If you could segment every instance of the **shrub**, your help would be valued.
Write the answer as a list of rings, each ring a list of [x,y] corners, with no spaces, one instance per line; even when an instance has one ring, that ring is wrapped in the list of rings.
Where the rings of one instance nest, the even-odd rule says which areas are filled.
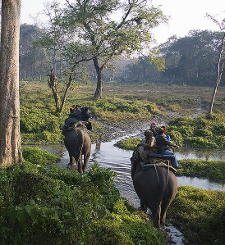
[[[174,126],[178,127],[183,126],[187,126],[191,125],[191,124],[193,120],[192,118],[188,117],[180,117],[178,118],[173,119],[169,122],[169,126]]]
[[[209,129],[205,128],[196,128],[193,133],[195,136],[196,138],[196,136],[199,137],[208,136],[212,136],[213,134]]]
[[[57,162],[60,158],[46,151],[39,148],[28,147],[24,147],[22,150],[24,159],[34,164],[52,164]]]
[[[36,165],[25,161],[23,164],[11,166],[0,170],[0,230],[1,244],[33,245],[40,244],[46,245],[51,244],[82,244],[86,245],[91,244],[110,244],[109,241],[113,244],[139,244],[139,238],[146,244],[165,244],[161,233],[152,227],[147,219],[129,211],[122,201],[113,181],[115,174],[108,170],[95,165],[86,173],[81,175],[75,171],[64,170],[51,165]]]
[[[211,141],[211,139],[207,139],[206,137],[186,137],[188,138],[184,139],[184,144],[189,145],[190,145],[195,148],[218,148],[217,144],[216,143]]]
[[[225,221],[224,217],[225,211],[225,193],[218,191],[208,191],[186,186],[187,187],[180,187],[176,197],[171,206],[168,210],[168,217],[170,217],[175,225],[183,232],[185,237],[189,242],[189,243],[194,245],[203,244],[207,245],[216,244],[225,244],[225,238],[224,233]]]

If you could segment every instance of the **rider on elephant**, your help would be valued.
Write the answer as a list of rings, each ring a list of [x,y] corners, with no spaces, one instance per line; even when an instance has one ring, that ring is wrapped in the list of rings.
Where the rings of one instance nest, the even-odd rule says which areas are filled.
[[[89,113],[89,109],[88,107],[84,107],[82,108],[81,109],[81,120],[84,121],[86,126],[88,130],[92,131],[93,127],[92,129],[92,125],[90,121],[88,120],[91,118],[91,114]]]
[[[178,146],[170,141],[165,134],[165,132],[164,128],[157,128],[156,142],[156,146],[158,150],[158,154],[159,154],[164,158],[168,157],[171,161],[172,166],[176,169],[180,168],[180,167],[177,160],[175,155],[171,147],[178,147]]]

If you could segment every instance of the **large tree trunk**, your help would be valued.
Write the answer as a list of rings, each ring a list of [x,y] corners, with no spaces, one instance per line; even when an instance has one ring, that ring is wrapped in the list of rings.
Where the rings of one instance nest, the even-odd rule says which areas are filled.
[[[99,59],[95,57],[94,59],[93,57],[94,66],[96,71],[97,77],[97,85],[94,96],[95,99],[102,98],[102,89],[103,85],[102,80],[102,69],[99,65],[98,60]]]
[[[0,70],[0,142],[0,165],[9,165],[15,163],[20,163],[22,160],[21,148],[20,127],[20,114],[19,91],[19,38],[20,20],[20,16],[21,0],[2,0],[2,16],[1,31]]]

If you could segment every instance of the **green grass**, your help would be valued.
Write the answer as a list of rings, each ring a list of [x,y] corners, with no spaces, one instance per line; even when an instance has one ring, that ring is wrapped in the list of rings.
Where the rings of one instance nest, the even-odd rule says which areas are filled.
[[[182,168],[177,171],[177,175],[182,176],[200,177],[209,179],[211,181],[218,182],[224,184],[225,184],[225,161],[219,160],[182,160],[178,162],[180,162],[182,166]]]
[[[26,161],[22,164],[18,164],[5,168],[0,168],[0,236],[2,245],[14,244],[19,245],[32,245],[41,244],[46,245],[55,244],[59,245],[68,244],[87,245],[92,244],[96,245],[100,244],[124,245],[147,244],[151,245],[155,244],[162,245],[166,244],[163,234],[152,226],[145,214],[135,211],[125,200],[121,198],[113,180],[116,174],[108,169],[101,168],[95,163],[89,171],[84,174],[80,174],[76,171],[71,171],[59,168],[53,165],[47,163],[56,161],[58,158],[39,149],[26,148],[23,150]]]
[[[186,117],[182,117],[171,120],[169,123],[168,133],[172,138],[175,142],[181,146],[190,146],[194,148],[225,148],[225,119],[222,114],[214,114],[210,115],[204,114],[196,118]]]
[[[207,191],[185,186],[186,187],[180,187],[177,195],[175,199],[170,207],[168,211],[168,216],[171,220],[174,225],[184,233],[184,237],[188,240],[190,244],[197,245],[201,244],[208,245],[220,245],[225,244],[224,228],[225,226],[225,193],[218,191]]]
[[[127,138],[117,141],[114,145],[122,149],[127,150],[134,150],[137,146],[137,145],[141,143],[141,139],[136,137],[129,137],[131,138]]]

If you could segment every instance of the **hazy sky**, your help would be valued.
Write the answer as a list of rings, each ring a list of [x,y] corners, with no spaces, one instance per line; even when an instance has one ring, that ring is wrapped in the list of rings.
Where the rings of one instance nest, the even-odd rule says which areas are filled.
[[[217,27],[212,21],[205,17],[207,12],[208,13],[220,19],[225,18],[225,0],[151,0],[155,6],[161,6],[161,8],[166,15],[170,17],[168,24],[164,24],[156,28],[154,32],[154,36],[158,43],[165,42],[167,38],[173,35],[177,35],[179,37],[185,36],[190,30],[197,29],[202,29],[217,30]],[[43,12],[44,4],[47,0],[22,0],[21,19],[22,23],[26,23],[33,24],[35,19],[30,16],[36,17],[38,13]],[[43,19],[43,15],[39,14],[38,17],[39,21]],[[60,0],[60,2],[64,2],[64,0]]]

